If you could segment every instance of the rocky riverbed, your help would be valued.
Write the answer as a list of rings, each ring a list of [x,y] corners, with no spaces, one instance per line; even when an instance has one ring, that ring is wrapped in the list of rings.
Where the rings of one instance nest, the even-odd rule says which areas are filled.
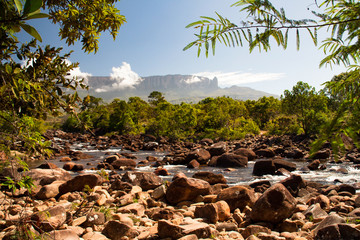
[[[40,236],[46,239],[305,239],[360,239],[360,197],[357,193],[359,177],[355,177],[351,183],[326,184],[302,177],[300,173],[318,172],[325,171],[334,159],[330,148],[326,146],[309,159],[309,140],[301,137],[271,137],[259,136],[231,142],[220,142],[207,139],[197,142],[171,142],[167,139],[145,135],[136,137],[126,136],[98,137],[54,131],[46,134],[47,138],[53,140],[53,148],[57,155],[56,160],[50,160],[27,172],[11,172],[16,175],[26,174],[34,179],[36,188],[30,193],[25,190],[10,192],[3,189],[0,195],[0,223],[1,229],[0,236],[4,239],[19,238],[19,232],[26,230],[28,236]],[[334,171],[345,175],[349,166],[357,170],[360,157],[358,150],[349,144],[348,152],[335,163],[339,166]],[[235,172],[239,169],[248,169],[251,165],[251,174],[260,178],[248,183],[229,183],[226,174]],[[102,158],[97,159],[73,148],[80,143],[89,150],[95,149],[106,152]],[[177,173],[169,171],[166,166],[178,164],[194,170],[191,174]],[[148,155],[143,159],[136,159],[136,153],[140,151],[151,151],[155,154]],[[268,181],[260,176],[283,176],[280,181]],[[204,170],[212,167],[222,169],[223,174]],[[131,152],[115,152],[110,150],[117,147]],[[298,158],[304,163],[300,167],[293,162]],[[162,157],[157,157],[157,153],[167,153]],[[144,167],[152,171],[141,171]],[[53,162],[63,163],[61,167]]]

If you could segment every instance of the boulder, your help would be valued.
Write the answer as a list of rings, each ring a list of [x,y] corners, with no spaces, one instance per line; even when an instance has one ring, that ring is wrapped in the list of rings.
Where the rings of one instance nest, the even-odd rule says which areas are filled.
[[[274,175],[276,171],[276,168],[274,162],[271,160],[260,160],[256,161],[254,166],[253,168],[253,172],[252,174],[256,176],[261,176],[269,174]]]
[[[253,235],[257,235],[259,233],[271,233],[271,230],[269,228],[262,226],[253,224],[246,227],[241,233],[242,236],[247,239],[249,236]]]
[[[51,231],[55,229],[57,229],[65,223],[67,215],[66,213],[66,209],[62,206],[55,206],[44,211],[38,212],[31,216],[31,220],[41,229],[46,232]]]
[[[75,172],[84,170],[84,166],[82,164],[78,164],[73,162],[68,162],[64,164],[63,167],[64,170],[71,171]]]
[[[35,168],[42,169],[54,169],[58,168],[55,164],[50,162],[45,162],[47,163],[44,163],[40,165],[37,167]]]
[[[273,150],[269,148],[264,148],[266,149],[260,149],[255,151],[255,152],[257,156],[257,157],[262,158],[271,158],[275,157],[276,154],[275,154],[274,150]]]
[[[306,187],[306,185],[304,181],[300,175],[291,175],[291,176],[279,182],[284,185],[291,194],[295,197],[297,196],[300,189]]]
[[[323,149],[325,150],[320,150],[312,155],[311,158],[313,159],[317,159],[324,160],[329,158],[331,154],[331,153],[330,149]]]
[[[220,183],[225,184],[228,182],[222,174],[217,174],[210,172],[196,172],[192,177],[194,178],[201,179],[208,182],[208,183],[212,185]]]
[[[218,167],[247,167],[248,161],[247,157],[230,153],[226,153],[217,158],[216,165]]]
[[[168,238],[174,239],[178,239],[187,235],[195,234],[198,238],[208,238],[210,237],[212,233],[211,229],[209,225],[204,223],[194,221],[188,224],[181,225],[177,225],[170,222],[171,221],[164,220],[160,220],[158,223],[158,234],[161,239]]]
[[[316,170],[318,169],[320,165],[320,161],[318,160],[313,160],[313,161],[309,163],[306,167],[311,170]]]
[[[89,232],[85,234],[81,237],[85,240],[94,240],[92,239],[101,240],[108,240],[108,238],[104,235],[99,232]]]
[[[42,234],[41,237],[41,239],[46,240],[52,240],[56,239],[63,240],[63,239],[70,240],[80,240],[79,236],[72,230],[68,229],[64,229],[66,230],[54,230],[50,232]]]
[[[42,186],[40,190],[36,193],[35,198],[41,200],[43,200],[55,197],[59,194],[59,186],[66,182],[64,181],[55,181],[48,185]]]
[[[123,237],[133,238],[139,234],[130,226],[126,224],[115,220],[110,220],[112,221],[107,222],[102,232],[102,234],[109,238],[113,240],[120,240],[125,238]]]
[[[120,169],[122,167],[136,167],[136,161],[131,159],[121,158],[122,159],[115,160],[115,161],[111,163],[111,166],[115,169]]]
[[[234,186],[222,190],[218,195],[217,197],[217,201],[221,201],[222,200],[228,203],[229,206],[231,211],[234,211],[238,207],[241,211],[245,209],[246,206],[252,207],[255,202],[256,198],[254,192],[248,188],[243,186]]]
[[[210,192],[210,184],[207,182],[200,179],[182,177],[178,177],[170,184],[167,190],[166,194],[166,198],[169,203],[175,205],[180,202],[183,201],[190,201],[194,200],[197,196],[202,195],[208,195]]]
[[[103,180],[101,176],[94,174],[85,174],[83,175],[79,175],[68,181],[59,186],[59,195],[62,195],[69,192],[82,191],[84,190],[87,185],[90,188],[94,188],[94,187],[102,184]]]
[[[295,171],[296,169],[296,164],[285,160],[279,159],[274,159],[273,161],[277,171],[278,169],[283,168],[291,172],[291,171]]]
[[[207,164],[207,163],[210,159],[211,158],[211,154],[206,150],[202,148],[200,148],[191,152],[186,156],[185,160],[186,162],[190,162],[191,160],[195,160],[199,162],[201,164]]]
[[[227,152],[227,146],[226,142],[217,142],[219,143],[212,144],[208,149],[209,152],[211,156],[218,156],[223,154]]]
[[[191,160],[188,164],[187,167],[192,169],[196,169],[200,167],[200,163],[194,159],[195,160]]]
[[[159,187],[163,182],[161,178],[154,173],[150,172],[126,172],[123,176],[121,180],[124,182],[127,182],[133,185],[139,186],[145,191]]]
[[[110,155],[108,156],[104,159],[105,164],[106,163],[107,163],[111,164],[115,161],[120,159],[118,155]]]
[[[360,231],[354,227],[347,224],[336,224],[334,225],[329,225],[324,227],[317,230],[317,234],[315,235],[315,239],[320,240],[330,240],[337,239],[356,240],[360,239]]]
[[[295,209],[296,205],[296,200],[285,187],[283,184],[277,183],[272,186],[265,191],[261,197],[257,200],[253,206],[252,211],[250,217],[252,221],[257,222],[263,222],[278,223],[287,218],[291,216]]]
[[[257,157],[254,151],[250,149],[246,148],[239,148],[237,149],[233,152],[234,154],[244,156],[248,158],[248,161],[252,161],[256,159]]]
[[[152,208],[150,209],[145,211],[145,214],[151,219],[155,221],[164,220],[183,219],[183,215],[182,214],[170,209],[164,208]]]
[[[328,226],[335,225],[343,223],[345,223],[345,219],[336,214],[331,214],[321,221],[312,232],[315,237],[320,229],[326,229]],[[332,239],[341,239],[335,237]]]
[[[203,218],[207,219],[210,223],[217,223],[218,221],[222,222],[227,220],[231,215],[230,208],[228,204],[224,201],[217,201],[219,202],[206,204],[202,206],[197,206],[194,214],[196,218]]]
[[[105,214],[101,212],[91,212],[86,215],[86,219],[84,223],[83,222],[82,227],[92,227],[96,225],[97,226],[102,225],[104,224],[106,220],[105,218]]]
[[[70,174],[65,170],[60,168],[55,168],[57,169],[32,169],[24,173],[26,174],[26,175],[31,177],[33,180],[35,185],[38,185],[42,179],[47,178],[47,179],[51,177],[52,181],[58,180],[63,181],[67,181],[71,179],[72,178]]]
[[[314,219],[320,219],[328,216],[328,215],[321,207],[319,203],[317,203],[312,205],[308,208],[308,209],[303,212],[303,215],[309,219],[311,218]]]

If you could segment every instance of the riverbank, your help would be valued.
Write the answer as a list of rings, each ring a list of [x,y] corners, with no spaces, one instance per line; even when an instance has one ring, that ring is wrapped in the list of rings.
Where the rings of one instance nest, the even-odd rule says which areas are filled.
[[[356,193],[359,177],[351,184],[324,184],[305,179],[298,174],[300,170],[314,172],[325,171],[327,164],[333,157],[329,148],[325,148],[318,152],[317,158],[308,159],[308,139],[297,137],[292,138],[288,137],[274,138],[262,136],[231,142],[214,142],[208,138],[196,143],[170,142],[166,139],[157,139],[151,136],[132,137],[128,136],[94,137],[87,135],[69,134],[60,131],[50,133],[46,136],[53,141],[53,148],[57,153],[57,161],[63,163],[60,168],[50,160],[46,163],[25,173],[35,180],[36,189],[29,194],[25,191],[18,191],[14,194],[3,190],[1,194],[0,228],[3,239],[8,239],[18,231],[26,229],[34,234],[49,239],[358,239],[360,235],[360,196]],[[257,181],[237,183],[228,183],[227,173],[232,173],[239,169],[248,169],[251,165],[251,174],[260,177]],[[358,154],[357,149],[352,149],[337,163],[340,167],[346,164],[357,168]],[[176,166],[176,163],[193,170],[193,175],[171,172],[166,166]],[[107,152],[102,158],[89,158],[89,152],[94,150]],[[282,180],[269,181],[261,179],[262,176],[281,176]],[[288,159],[303,159],[304,164],[301,168]],[[209,168],[221,169],[223,174],[202,170]],[[136,154],[142,151],[153,152],[137,159]],[[121,148],[123,151],[112,152],[111,148]],[[155,154],[165,151],[166,155],[160,157]],[[143,172],[144,167],[152,170]],[[91,164],[81,164],[82,160]],[[80,153],[80,149],[88,149]]]

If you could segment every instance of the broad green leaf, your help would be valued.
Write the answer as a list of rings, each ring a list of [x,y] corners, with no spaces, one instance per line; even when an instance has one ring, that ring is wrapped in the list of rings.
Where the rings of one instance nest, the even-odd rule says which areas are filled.
[[[194,22],[187,25],[186,28],[188,28],[192,27],[196,25],[202,25],[203,23],[204,22],[200,20],[195,22]]]
[[[300,48],[300,42],[299,29],[297,29],[296,32],[296,42],[297,50],[301,49]]]
[[[26,0],[23,12],[23,15],[27,15],[36,11],[40,9],[42,5],[42,0]]]
[[[20,25],[26,32],[32,36],[37,40],[41,42],[42,42],[42,39],[40,35],[35,28],[27,24],[21,23],[20,24]]]
[[[196,42],[192,42],[190,43],[182,49],[184,50],[182,51],[185,51],[193,46]]]
[[[18,13],[21,14],[22,6],[23,8],[21,1],[19,0],[14,0]]]
[[[214,38],[211,39],[212,43],[212,49],[213,55],[215,55],[216,43],[216,39]]]
[[[51,16],[45,13],[42,13],[38,12],[40,13],[29,14],[28,17],[25,18],[25,20],[35,19],[42,18],[47,18]]]

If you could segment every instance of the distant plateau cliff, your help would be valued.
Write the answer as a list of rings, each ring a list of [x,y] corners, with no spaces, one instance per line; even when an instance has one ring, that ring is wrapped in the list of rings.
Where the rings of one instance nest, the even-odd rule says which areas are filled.
[[[218,85],[218,80],[216,77],[212,79],[191,75],[178,75],[152,76],[135,79],[130,79],[99,76],[94,76],[88,77],[89,94],[102,98],[107,101],[117,98],[126,100],[128,98],[134,96],[138,96],[146,100],[148,95],[153,91],[157,91],[162,92],[167,100],[171,102],[197,102],[207,97],[228,96],[235,99],[245,100],[249,99],[254,100],[264,96],[271,96],[278,97],[278,96],[246,87],[233,86],[228,88],[220,88]]]

